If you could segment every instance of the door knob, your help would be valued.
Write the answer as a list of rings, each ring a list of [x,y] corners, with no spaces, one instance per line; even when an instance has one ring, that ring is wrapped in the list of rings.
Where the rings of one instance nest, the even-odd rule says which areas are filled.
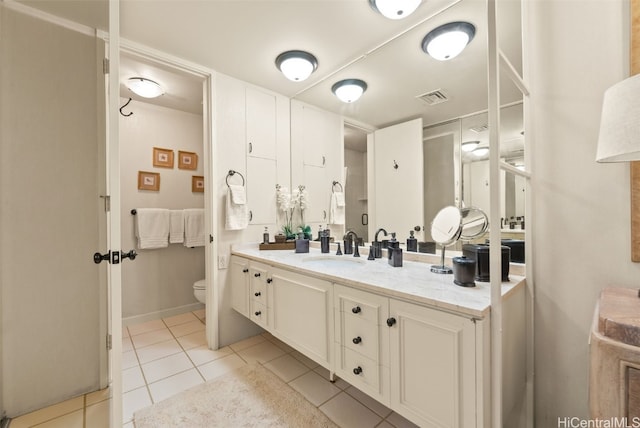
[[[354,338],[353,337],[352,341],[354,344],[358,344],[361,343],[362,340],[360,336],[358,336]]]
[[[135,259],[137,255],[136,251],[132,249],[129,252],[125,253],[121,251],[121,259],[129,258],[131,261],[135,260]]]
[[[389,318],[388,318],[386,322],[389,327],[392,327],[397,322],[395,318],[393,317]]]
[[[111,257],[111,253],[109,250],[109,252],[104,254],[104,255],[98,252],[94,253],[93,258],[94,263],[99,264],[104,260],[109,261]]]

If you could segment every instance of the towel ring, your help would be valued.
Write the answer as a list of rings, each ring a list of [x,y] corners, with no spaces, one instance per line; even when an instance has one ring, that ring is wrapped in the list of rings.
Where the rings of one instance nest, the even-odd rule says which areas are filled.
[[[332,193],[335,193],[335,187],[336,185],[339,186],[340,192],[343,192],[343,187],[340,182],[336,181],[333,181],[332,189]]]
[[[245,179],[243,175],[240,172],[232,170],[229,170],[229,171],[226,177],[226,182],[227,186],[229,186],[229,182],[228,181],[229,177],[234,175],[237,174],[242,178],[242,186],[245,186]]]

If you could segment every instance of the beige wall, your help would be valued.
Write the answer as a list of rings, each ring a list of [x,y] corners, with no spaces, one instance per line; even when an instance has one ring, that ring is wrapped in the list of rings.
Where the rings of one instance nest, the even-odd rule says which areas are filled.
[[[628,72],[628,1],[594,0],[590,1],[533,1],[526,4],[530,11],[529,30],[525,32],[529,41],[529,80],[533,94],[531,116],[533,126],[530,134],[533,171],[533,258],[536,293],[535,310],[535,354],[536,386],[535,401],[536,427],[557,426],[557,418],[564,416],[588,417],[588,398],[589,330],[598,294],[605,286],[639,287],[640,264],[630,263],[629,166],[625,164],[596,164],[595,157],[602,98],[606,88],[624,78]]]
[[[204,207],[204,193],[192,193],[191,188],[191,176],[204,176],[202,116],[136,101],[132,101],[124,111],[134,113],[129,117],[120,116],[121,179],[121,229],[123,252],[135,248],[139,255],[132,264],[127,259],[122,265],[123,319],[159,312],[186,305],[198,303],[193,293],[193,283],[205,277],[204,247],[188,248],[180,244],[171,244],[165,249],[139,250],[135,239],[134,218],[129,212],[134,208],[156,208],[179,209]],[[137,190],[137,175],[140,170],[160,173],[160,192]],[[174,151],[174,168],[154,167],[152,163],[153,146]],[[197,170],[178,169],[178,150],[198,153]],[[123,104],[128,100],[122,99]]]

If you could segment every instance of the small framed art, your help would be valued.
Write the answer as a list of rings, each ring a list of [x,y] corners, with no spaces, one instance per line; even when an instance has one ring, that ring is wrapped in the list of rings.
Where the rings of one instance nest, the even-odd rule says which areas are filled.
[[[198,157],[196,153],[183,151],[178,151],[178,168],[181,169],[192,170],[196,170],[197,168]]]
[[[154,147],[153,150],[153,167],[174,168],[174,154],[173,150]]]
[[[204,192],[204,176],[192,176],[192,192]]]
[[[160,174],[158,173],[143,171],[138,171],[138,189],[141,190],[159,191],[160,187]]]

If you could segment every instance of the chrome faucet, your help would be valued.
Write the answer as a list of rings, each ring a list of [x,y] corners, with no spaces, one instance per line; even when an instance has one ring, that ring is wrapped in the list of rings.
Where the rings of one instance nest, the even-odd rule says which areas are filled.
[[[358,248],[358,243],[359,239],[357,235],[354,231],[350,230],[345,233],[345,234],[343,238],[344,240],[344,246],[345,250],[344,253],[347,254],[351,254],[352,251],[351,248],[352,241],[349,239],[350,235],[353,235],[353,241],[355,244],[353,247],[353,257],[360,257],[359,251]]]
[[[374,240],[372,243],[373,254],[375,258],[381,258],[382,254],[381,252],[382,248],[382,244],[378,239],[378,233],[383,232],[386,237],[388,234],[386,230],[382,228],[381,228],[376,231],[375,235]]]

